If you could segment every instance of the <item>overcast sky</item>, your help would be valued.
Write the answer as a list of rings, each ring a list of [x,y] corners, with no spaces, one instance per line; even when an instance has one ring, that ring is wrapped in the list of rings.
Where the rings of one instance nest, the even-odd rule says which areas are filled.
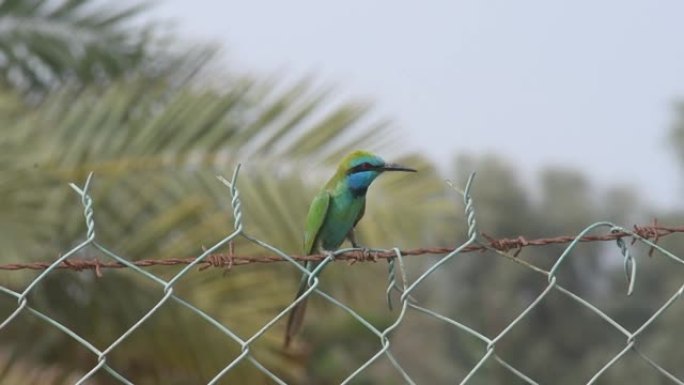
[[[684,2],[680,0],[528,1],[497,0],[443,1],[349,0],[332,2],[311,0],[263,1],[161,0],[154,14],[177,21],[177,30],[185,39],[209,41],[225,46],[229,64],[257,73],[312,74],[350,95],[372,100],[383,115],[391,118],[408,135],[406,142],[446,163],[456,154],[492,152],[506,157],[528,176],[549,165],[567,165],[584,171],[596,185],[633,184],[645,199],[658,204],[683,206],[678,198],[684,190],[674,156],[667,144],[667,133],[673,119],[673,103],[684,96]]]

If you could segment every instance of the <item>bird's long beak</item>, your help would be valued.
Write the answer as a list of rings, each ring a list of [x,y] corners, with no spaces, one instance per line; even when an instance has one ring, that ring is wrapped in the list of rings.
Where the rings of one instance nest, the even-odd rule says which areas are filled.
[[[394,171],[413,172],[417,172],[417,170],[410,168],[394,163],[387,163],[380,169],[383,171]]]

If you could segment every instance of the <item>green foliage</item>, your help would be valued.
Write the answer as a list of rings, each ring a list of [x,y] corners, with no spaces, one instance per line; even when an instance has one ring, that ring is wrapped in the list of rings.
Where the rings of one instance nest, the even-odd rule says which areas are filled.
[[[369,192],[367,213],[360,225],[359,242],[372,247],[450,246],[465,240],[465,228],[455,194],[448,191],[431,161],[403,149],[387,122],[370,120],[368,104],[341,102],[306,80],[294,83],[268,82],[231,74],[220,82],[200,76],[213,52],[201,49],[186,55],[170,54],[179,44],[160,45],[155,24],[137,23],[146,6],[111,9],[87,0],[62,1],[8,0],[0,4],[0,225],[1,263],[52,260],[85,237],[79,199],[65,184],[83,181],[89,172],[95,172],[93,190],[97,240],[131,260],[195,255],[233,230],[229,194],[214,176],[230,174],[238,162],[244,163],[239,183],[247,232],[287,252],[301,254],[302,228],[309,201],[346,151],[363,147],[420,170],[417,175],[385,175]],[[551,169],[541,174],[536,191],[523,184],[515,169],[498,157],[464,158],[458,159],[459,184],[471,170],[479,172],[473,191],[480,229],[492,237],[572,235],[594,220],[641,221],[643,208],[629,188],[615,188],[600,195],[579,172]],[[550,296],[497,347],[497,352],[542,383],[576,383],[616,353],[625,342],[594,316],[559,296]],[[204,383],[240,353],[240,347],[203,320],[179,306],[168,303],[108,357],[108,362],[137,384]],[[100,349],[110,345],[162,297],[162,288],[126,269],[105,271],[101,279],[88,272],[61,271],[52,273],[29,294],[29,303],[77,332]],[[423,303],[491,336],[503,329],[545,286],[545,280],[493,254],[460,255],[424,283],[415,296]],[[286,357],[280,349],[282,330],[280,324],[255,343],[253,350],[260,362],[295,383],[330,384],[349,374],[379,348],[376,337],[339,310],[314,296],[297,353]],[[192,272],[174,287],[175,293],[214,317],[242,337],[248,337],[291,302],[299,276],[294,267],[282,264],[240,267],[233,271]],[[618,264],[607,263],[618,251],[612,246],[584,245],[559,274],[561,284],[599,305],[629,326],[639,325],[681,282],[681,272],[666,264],[641,262],[634,298],[624,299],[625,277]],[[96,364],[97,358],[74,341],[27,312],[0,332],[0,383],[71,384]],[[411,312],[392,339],[392,351],[419,383],[450,383],[466,374],[483,353],[482,344],[430,318]],[[384,289],[387,265],[381,264],[333,265],[325,271],[321,287],[378,325],[391,323],[395,314],[386,311]],[[661,326],[645,336],[644,348],[666,367],[681,371],[682,354],[677,349],[682,312],[681,306],[665,313]],[[637,359],[629,356],[605,376],[608,383],[654,383],[656,376]],[[359,379],[360,383],[396,383],[401,381],[386,361],[378,361]],[[271,383],[251,365],[240,365],[224,379],[225,383]],[[523,252],[519,257],[548,268],[563,249],[551,246]],[[502,384],[515,381],[495,365],[489,365],[473,383]],[[33,272],[3,272],[1,284],[21,291],[37,273]],[[684,127],[681,115],[671,134],[676,151],[684,154]],[[420,273],[435,260],[413,257],[407,261],[410,272]],[[16,300],[0,295],[0,320],[16,309]],[[264,250],[246,242],[236,242],[237,254],[265,254]],[[656,213],[664,222],[682,223],[681,213]],[[667,239],[662,243],[680,255],[684,254],[683,242]],[[166,279],[178,271],[173,268],[155,268],[150,271]],[[110,384],[114,380],[101,372],[92,383]],[[76,257],[105,258],[85,252]]]
[[[246,163],[239,183],[245,207],[245,223],[250,232],[292,253],[301,251],[301,228],[309,199],[315,188],[300,170],[316,165],[326,171],[336,159],[328,154],[343,153],[363,142],[388,135],[386,128],[362,129],[364,106],[344,104],[325,112],[319,112],[327,101],[303,82],[284,89],[244,79],[221,92],[169,85],[144,79],[116,82],[104,89],[63,90],[47,98],[41,106],[8,125],[1,161],[8,166],[2,170],[1,190],[4,216],[1,221],[5,261],[50,260],[82,238],[84,229],[77,198],[66,186],[67,181],[82,181],[90,170],[96,174],[93,192],[98,240],[119,253],[133,259],[199,254],[199,246],[213,244],[231,231],[230,202],[226,188],[215,180],[215,174],[228,174],[239,160]],[[213,314],[233,325],[262,325],[291,298],[282,294],[283,269],[261,269],[250,272],[246,268],[224,280],[209,272],[188,278],[192,303],[206,304]],[[125,272],[122,279],[80,280],[77,273],[61,273],[42,284],[57,288],[78,282],[77,293],[87,293],[89,297],[111,285],[102,295],[119,304],[123,313],[117,317],[101,306],[94,308],[50,306],[63,319],[75,323],[77,332],[88,333],[88,325],[98,325],[91,337],[104,343],[148,308],[161,290]],[[385,187],[377,186],[395,203],[404,198],[420,202],[422,196],[434,196],[439,181],[419,157],[409,160],[425,167],[422,180],[430,189],[393,189],[398,180],[389,178]],[[193,352],[189,347],[168,339],[156,338],[150,333],[151,340],[136,349]],[[147,367],[176,365],[150,353],[147,364],[126,350],[127,362]],[[250,245],[237,243],[239,253],[264,253]],[[385,216],[402,216],[398,204]],[[17,283],[25,282],[25,275],[15,274],[9,277]],[[179,353],[173,362],[194,363]],[[40,289],[34,295],[36,300],[51,292]],[[264,342],[273,346],[279,343],[279,335]],[[137,304],[124,298],[150,298]],[[185,318],[167,315],[177,323],[184,323]],[[190,319],[182,330],[193,330]],[[154,317],[161,325],[169,318]],[[215,339],[205,341],[209,346],[218,344]],[[216,356],[225,365],[225,354]],[[207,374],[195,367],[186,370]]]
[[[158,54],[164,56],[161,51],[153,52],[157,43],[155,35],[156,28],[151,25],[137,26],[136,21],[144,12],[147,7],[143,5],[113,8],[94,1],[82,0],[49,1],[44,0],[6,0],[0,6],[0,75],[3,85],[27,93],[39,94],[64,82],[101,83],[131,72],[151,63],[153,55]]]

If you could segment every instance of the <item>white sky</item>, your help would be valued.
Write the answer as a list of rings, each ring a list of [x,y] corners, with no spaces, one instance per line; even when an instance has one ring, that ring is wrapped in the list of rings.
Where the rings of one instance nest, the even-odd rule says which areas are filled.
[[[527,176],[548,165],[566,165],[582,170],[599,187],[622,182],[633,185],[648,202],[681,207],[682,180],[666,136],[673,117],[673,103],[684,95],[684,2],[676,0],[613,0],[595,1],[507,0],[431,1],[349,0],[332,2],[311,0],[263,1],[164,0],[152,13],[177,21],[177,31],[186,39],[216,42],[226,47],[229,63],[254,73],[299,75],[312,74],[348,95],[372,100],[383,115],[392,119],[409,136],[405,142],[447,164],[456,154],[492,152],[507,157]]]

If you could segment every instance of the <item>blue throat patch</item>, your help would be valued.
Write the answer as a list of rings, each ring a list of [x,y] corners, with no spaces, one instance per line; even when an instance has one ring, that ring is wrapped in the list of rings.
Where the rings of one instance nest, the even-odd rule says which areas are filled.
[[[365,194],[368,188],[373,181],[380,173],[376,171],[372,170],[370,171],[366,171],[354,173],[347,176],[347,181],[348,187],[352,193],[355,197],[360,196]]]

